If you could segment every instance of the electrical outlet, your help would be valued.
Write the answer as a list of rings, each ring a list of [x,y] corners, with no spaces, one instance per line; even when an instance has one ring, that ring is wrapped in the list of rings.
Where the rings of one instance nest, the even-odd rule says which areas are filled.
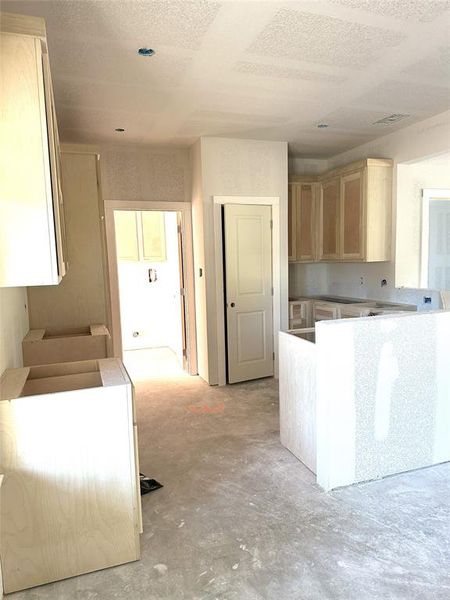
[[[360,279],[360,285],[364,285],[364,277],[361,276]]]
[[[387,281],[386,279],[382,279],[381,282],[381,287],[387,286]]]
[[[432,300],[432,298],[428,296],[424,296],[423,299],[424,304],[431,304]]]

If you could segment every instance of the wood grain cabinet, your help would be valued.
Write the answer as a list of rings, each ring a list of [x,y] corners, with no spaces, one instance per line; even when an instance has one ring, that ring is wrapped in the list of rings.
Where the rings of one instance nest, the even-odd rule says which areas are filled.
[[[0,14],[0,52],[2,59],[0,82],[1,93],[0,98],[0,280],[0,287],[50,285],[59,283],[67,268],[59,142],[47,48],[44,19],[4,13]]]
[[[318,229],[319,227],[319,260],[325,261],[340,259],[340,183],[338,178],[334,178],[321,184],[319,220]]]
[[[311,262],[316,260],[317,256],[317,241],[316,228],[318,184],[313,182],[293,182],[289,184],[288,207],[289,233],[288,237],[289,259],[292,262]]]
[[[121,362],[116,359],[99,359],[6,370],[0,380],[0,473],[4,474],[2,489],[0,562],[2,567],[4,592],[9,593],[139,559],[142,524],[136,418],[132,384]]]
[[[317,176],[316,181],[308,184],[295,182],[290,183],[289,208],[289,261],[294,262],[334,261],[345,262],[366,262],[389,261],[391,257],[391,225],[392,161],[387,159],[365,159]]]

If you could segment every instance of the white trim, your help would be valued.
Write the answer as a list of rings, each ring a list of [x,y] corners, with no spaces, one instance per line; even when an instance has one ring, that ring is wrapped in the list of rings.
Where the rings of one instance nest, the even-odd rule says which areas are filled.
[[[280,329],[281,317],[280,250],[280,222],[279,207],[280,201],[279,197],[237,196],[213,196],[214,210],[214,237],[216,280],[217,335],[218,386],[226,385],[226,354],[225,323],[223,255],[222,230],[222,219],[221,206],[225,204],[268,205],[272,206],[272,219],[273,223],[272,234],[272,269],[274,293],[273,298],[273,344],[275,356],[274,369],[274,375],[278,379],[278,333]]]
[[[111,310],[111,332],[114,357],[122,358],[122,345],[118,275],[116,253],[116,246],[114,222],[114,210],[138,211],[147,210],[180,212],[183,242],[183,257],[185,277],[186,323],[188,372],[192,375],[197,375],[197,357],[195,311],[194,278],[191,205],[189,202],[130,201],[111,201],[105,200],[105,212],[107,247],[107,257],[110,285],[109,289]]]
[[[450,190],[439,188],[435,189],[429,188],[422,189],[422,212],[421,235],[420,277],[420,288],[429,289],[428,273],[429,253],[429,215],[430,201],[433,199],[448,199],[450,196]]]

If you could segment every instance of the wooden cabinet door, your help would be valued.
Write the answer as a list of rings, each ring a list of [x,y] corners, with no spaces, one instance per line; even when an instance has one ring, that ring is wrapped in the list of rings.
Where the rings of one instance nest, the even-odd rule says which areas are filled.
[[[115,231],[117,256],[118,260],[135,261],[139,261],[139,250],[137,228],[137,213],[134,211],[123,211],[119,210],[114,212]]]
[[[166,261],[165,221],[163,212],[155,211],[141,211],[141,218],[142,246],[142,254],[141,259],[145,261],[158,262]]]
[[[364,258],[363,219],[363,185],[364,171],[359,171],[342,177],[341,179],[341,258],[349,260],[360,260]]]
[[[297,227],[296,218],[297,220],[296,211],[296,194],[297,184],[292,183],[288,185],[288,260],[291,262],[296,261],[296,233]]]
[[[315,190],[313,184],[300,184],[297,191],[296,200],[296,256],[298,261],[314,261],[316,258],[316,229]]]
[[[47,132],[49,151],[49,163],[52,188],[53,206],[53,210],[55,229],[58,270],[59,275],[62,277],[66,274],[68,267],[68,258],[66,232],[64,207],[62,187],[62,171],[61,164],[60,147],[52,85],[48,54],[43,51],[42,56],[43,81],[44,85],[46,115],[47,123]]]
[[[319,260],[334,260],[339,259],[340,241],[340,192],[339,177],[322,183],[321,188],[319,225]]]

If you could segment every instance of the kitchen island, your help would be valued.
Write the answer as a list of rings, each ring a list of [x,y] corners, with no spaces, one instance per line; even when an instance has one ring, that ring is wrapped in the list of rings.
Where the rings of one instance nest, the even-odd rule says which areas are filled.
[[[279,333],[280,427],[282,443],[317,475],[317,483],[326,490],[436,464],[450,460],[450,318],[450,311],[409,312],[353,319],[328,320],[316,322],[316,343],[286,332]]]

